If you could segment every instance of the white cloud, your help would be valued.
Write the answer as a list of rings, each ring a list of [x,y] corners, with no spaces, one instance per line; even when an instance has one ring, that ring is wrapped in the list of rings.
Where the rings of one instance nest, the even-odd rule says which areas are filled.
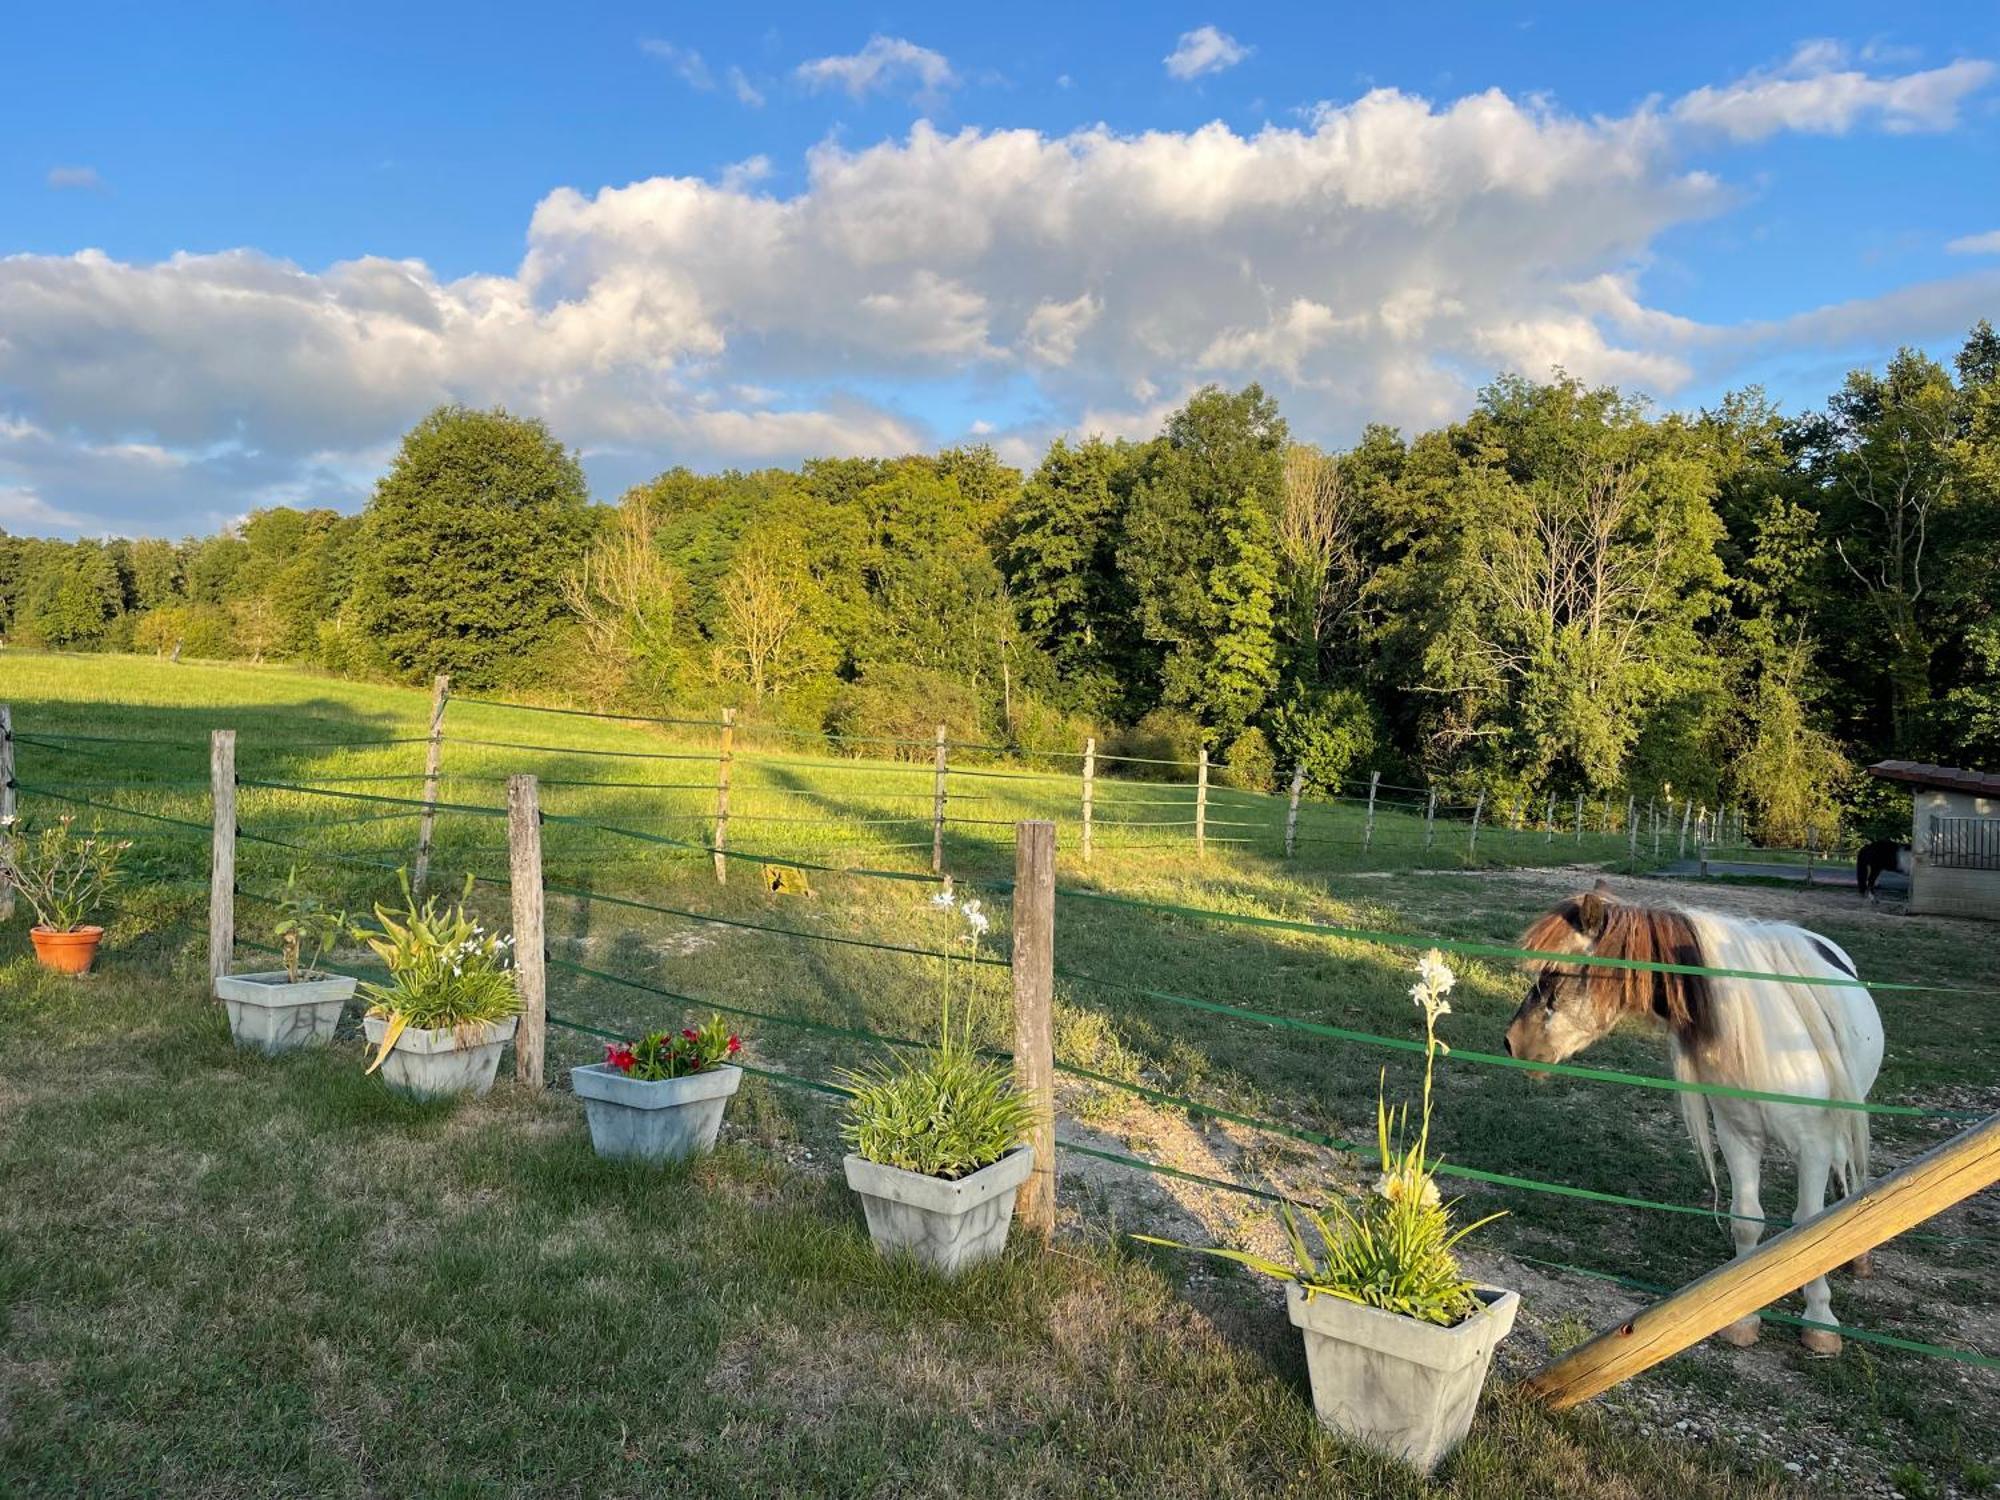
[[[1948,130],[1956,124],[1960,103],[1994,79],[1995,64],[1981,59],[1962,59],[1934,69],[1878,78],[1848,66],[1846,50],[1833,42],[1803,43],[1786,63],[1772,70],[1755,71],[1728,85],[1698,88],[1673,103],[1672,116],[1683,124],[1714,130],[1736,141],[1758,141],[1784,130],[1838,136],[1870,121],[1893,133]]]
[[[670,42],[651,38],[640,41],[641,51],[665,63],[685,82],[696,89],[707,91],[715,88],[714,77],[700,53],[692,48],[685,48]]]
[[[96,168],[86,165],[58,165],[50,169],[46,175],[46,183],[49,188],[57,190],[77,190],[94,191],[103,189],[104,184]]]
[[[726,77],[737,100],[748,107],[759,108],[766,102],[764,93],[756,87],[740,66],[732,65],[727,70]]]
[[[1143,435],[1203,380],[1266,382],[1303,436],[1340,443],[1370,418],[1421,426],[1454,417],[1495,366],[1633,383],[1663,397],[1758,350],[1835,349],[1956,332],[2000,290],[2000,271],[1733,330],[1699,324],[1646,302],[1639,273],[1663,232],[1728,206],[1728,189],[1682,161],[1686,138],[1660,109],[1585,120],[1492,90],[1439,104],[1389,89],[1311,110],[1305,126],[1146,132],[940,129],[928,124],[857,150],[829,139],[806,155],[804,184],[785,196],[769,190],[770,163],[754,156],[709,180],[663,176],[587,193],[561,187],[534,207],[518,267],[448,280],[423,263],[369,257],[308,269],[246,249],[131,263],[97,253],[0,257],[0,482],[23,525],[198,530],[262,503],[356,501],[401,431],[437,401],[499,402],[541,415],[588,454],[599,486],[667,466],[787,462],[815,453],[892,453],[956,438],[900,411],[897,392],[968,375],[1016,393],[994,433],[1020,454],[1057,429]]]
[[[935,99],[958,81],[947,59],[942,54],[911,42],[877,34],[858,53],[823,57],[800,64],[794,74],[811,88],[839,87],[858,100],[875,91],[889,91],[914,83],[914,96],[920,100]]]
[[[1173,78],[1186,81],[1235,66],[1254,51],[1210,23],[1182,34],[1175,49],[1163,60],[1167,72]]]
[[[1944,246],[1948,253],[1966,255],[2000,254],[2000,229],[1962,236],[1951,240]]]

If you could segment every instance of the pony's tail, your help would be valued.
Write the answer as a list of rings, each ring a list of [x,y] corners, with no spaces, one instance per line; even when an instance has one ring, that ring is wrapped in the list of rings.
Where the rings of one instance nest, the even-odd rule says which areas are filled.
[[[1677,1104],[1691,1139],[1708,1175],[1713,1198],[1718,1207],[1720,1202],[1720,1185],[1717,1167],[1717,1152],[1707,1095],[1693,1090],[1677,1091]],[[1696,1081],[1695,1071],[1685,1049],[1676,1041],[1670,1046],[1675,1077],[1684,1082]]]

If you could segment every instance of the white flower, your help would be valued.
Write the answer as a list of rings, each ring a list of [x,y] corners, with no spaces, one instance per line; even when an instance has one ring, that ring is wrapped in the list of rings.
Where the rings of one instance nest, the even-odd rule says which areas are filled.
[[[1392,1176],[1384,1174],[1377,1178],[1373,1188],[1376,1194],[1392,1202],[1401,1201],[1411,1189],[1412,1179],[1407,1175]],[[1420,1202],[1426,1207],[1437,1207],[1441,1200],[1435,1181],[1426,1174],[1417,1179],[1421,1184]]]
[[[949,886],[941,889],[932,896],[930,904],[939,909],[951,909],[956,906],[956,898]]]
[[[1423,982],[1438,996],[1449,993],[1455,983],[1455,974],[1446,962],[1440,950],[1434,948],[1425,952],[1419,960],[1418,971]]]

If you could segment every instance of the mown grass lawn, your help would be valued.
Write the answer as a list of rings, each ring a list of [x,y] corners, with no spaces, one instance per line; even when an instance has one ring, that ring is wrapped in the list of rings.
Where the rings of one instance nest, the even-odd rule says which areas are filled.
[[[572,1098],[503,1086],[486,1102],[427,1108],[396,1102],[362,1072],[357,1044],[274,1062],[234,1052],[170,905],[134,915],[94,979],[61,982],[34,969],[10,929],[0,994],[0,1489],[26,1495],[1233,1495],[1688,1496],[1777,1493],[1716,1455],[1623,1434],[1592,1412],[1556,1419],[1505,1397],[1490,1403],[1470,1443],[1432,1487],[1341,1446],[1312,1423],[1297,1349],[1281,1323],[1220,1326],[1180,1299],[1168,1278],[1112,1248],[1015,1246],[1004,1263],[951,1285],[876,1260],[846,1194],[828,1177],[788,1166],[758,1135],[755,1095],[732,1144],[689,1171],[646,1171],[596,1161]]]

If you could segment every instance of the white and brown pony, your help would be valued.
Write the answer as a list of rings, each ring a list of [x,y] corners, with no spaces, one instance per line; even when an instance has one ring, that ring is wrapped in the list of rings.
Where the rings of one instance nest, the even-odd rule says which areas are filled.
[[[1877,1077],[1885,1040],[1878,1012],[1867,990],[1855,985],[1796,983],[1544,961],[1532,966],[1533,985],[1506,1030],[1507,1053],[1540,1062],[1562,1062],[1606,1035],[1626,1015],[1664,1026],[1677,1079],[1820,1099],[1863,1101]],[[1844,980],[1857,978],[1854,962],[1835,943],[1796,926],[1619,902],[1601,881],[1597,889],[1567,900],[1529,927],[1521,943],[1528,950]],[[1866,1183],[1869,1163],[1868,1114],[1859,1110],[1771,1103],[1683,1090],[1678,1096],[1686,1125],[1714,1183],[1716,1146],[1727,1164],[1736,1255],[1749,1254],[1763,1231],[1759,1188],[1762,1156],[1774,1145],[1796,1164],[1798,1223],[1823,1211],[1831,1176],[1845,1197]],[[1806,1318],[1832,1324],[1829,1285],[1823,1276],[1805,1287]],[[1723,1332],[1724,1339],[1744,1347],[1756,1340],[1760,1320],[1752,1313]],[[1802,1339],[1812,1353],[1832,1355],[1841,1348],[1838,1334],[1809,1328]],[[1866,1275],[1865,1256],[1854,1268]]]

